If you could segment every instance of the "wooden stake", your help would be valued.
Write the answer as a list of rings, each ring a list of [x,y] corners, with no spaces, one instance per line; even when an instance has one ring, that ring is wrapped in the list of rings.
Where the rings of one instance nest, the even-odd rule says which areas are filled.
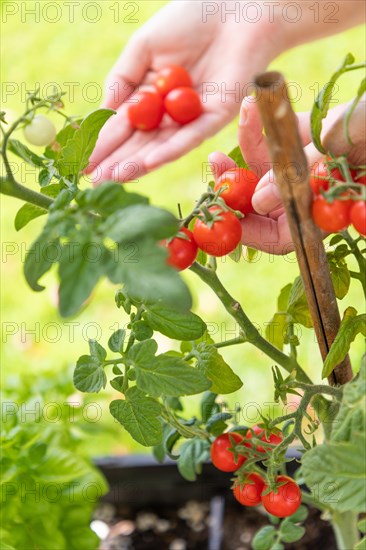
[[[298,124],[288,96],[287,86],[282,75],[277,72],[269,72],[258,75],[255,81],[258,88],[258,103],[272,161],[277,184],[280,190],[292,237],[318,342],[323,362],[340,327],[340,315],[320,231],[313,221],[311,215],[312,194],[309,182],[309,173],[306,159],[298,130]],[[343,384],[352,379],[353,375],[348,355],[334,370],[328,378],[330,385]]]

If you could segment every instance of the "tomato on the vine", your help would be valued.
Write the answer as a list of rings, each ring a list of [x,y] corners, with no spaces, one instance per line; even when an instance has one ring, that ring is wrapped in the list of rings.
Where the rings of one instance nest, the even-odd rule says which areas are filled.
[[[153,90],[140,90],[131,98],[131,102],[128,106],[127,111],[128,118],[130,123],[133,128],[144,131],[152,130],[158,127],[164,115],[164,105],[162,97],[156,90],[152,89]]]
[[[217,206],[211,206],[208,211],[213,216],[210,221],[197,219],[193,229],[193,236],[199,248],[208,254],[213,256],[220,257],[228,254],[234,250],[241,240],[242,230],[240,222],[238,218],[232,212],[223,210]]]
[[[351,172],[353,179],[354,182],[359,184],[366,185],[366,174],[362,173],[355,170],[352,170]]]
[[[23,130],[24,136],[30,144],[37,146],[47,146],[51,144],[55,139],[56,135],[56,129],[52,121],[43,114],[36,114],[29,123],[27,123]]]
[[[255,506],[261,503],[261,496],[265,483],[263,479],[259,474],[255,473],[251,473],[248,477],[246,481],[241,485],[238,480],[234,485],[233,492],[234,496],[239,503],[246,506]]]
[[[366,236],[366,201],[355,201],[351,207],[350,212],[350,221],[354,227],[361,235]]]
[[[310,185],[314,194],[315,195],[319,195],[323,191],[328,191],[330,184],[330,179],[332,178],[336,180],[344,181],[344,178],[338,168],[331,169],[329,174],[329,171],[327,165],[323,160],[314,164],[310,174]]]
[[[161,95],[164,97],[172,90],[179,87],[192,87],[192,81],[190,76],[186,69],[180,66],[176,65],[169,65],[158,71],[155,81],[155,86]]]
[[[234,445],[242,442],[243,438],[240,434],[233,432],[229,432],[219,435],[214,441],[211,446],[210,452],[212,461],[215,467],[224,472],[232,472],[237,470],[243,464],[246,459],[243,455],[238,455],[236,460],[233,451],[230,450]]]
[[[300,505],[302,498],[301,491],[297,483],[288,476],[280,475],[275,482],[281,485],[278,485],[276,490],[271,491],[261,497],[262,503],[267,512],[277,517],[283,518],[290,516],[296,512]],[[264,488],[264,492],[268,487],[265,483]]]
[[[252,439],[253,435],[253,431],[256,437],[262,441],[273,445],[277,445],[281,443],[283,439],[281,435],[273,432],[272,431],[267,439],[265,432],[266,430],[256,425],[251,428],[252,429],[247,431],[245,438],[245,440]],[[267,450],[259,444],[256,448],[256,452],[262,452],[263,454]],[[250,448],[252,447],[252,444],[245,441],[244,445]]]
[[[164,100],[164,105],[167,112],[174,121],[182,125],[186,124],[198,118],[203,111],[200,97],[194,89],[190,87],[178,87],[168,93]]]
[[[256,174],[247,169],[238,167],[229,170],[222,174],[215,185],[214,190],[217,191],[224,186],[228,187],[220,195],[229,207],[242,213],[247,214],[254,211],[252,204],[252,198],[259,179]]]
[[[312,214],[314,222],[323,230],[331,233],[340,231],[346,229],[350,222],[350,209],[352,201],[348,200],[344,200],[344,201],[336,199],[332,203],[328,203],[323,196],[320,195],[314,199],[312,206]]]
[[[167,263],[180,271],[185,269],[191,266],[195,260],[197,255],[198,249],[197,245],[193,237],[193,233],[187,228],[184,227],[179,230],[179,234],[166,244],[168,252]]]

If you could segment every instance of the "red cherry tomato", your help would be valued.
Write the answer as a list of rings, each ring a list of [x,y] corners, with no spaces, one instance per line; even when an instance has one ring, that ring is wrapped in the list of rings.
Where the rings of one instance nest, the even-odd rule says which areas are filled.
[[[172,90],[181,87],[192,87],[192,81],[190,76],[188,72],[183,67],[176,65],[170,65],[165,67],[158,71],[155,82],[155,85],[159,93],[164,97]]]
[[[282,442],[283,439],[281,435],[274,433],[270,433],[269,438],[266,437],[265,430],[256,425],[251,428],[251,430],[248,430],[245,437],[246,440],[253,438],[253,431],[257,438],[266,443],[272,444],[273,445],[277,445]],[[257,452],[266,452],[265,448],[259,445],[255,448]],[[244,445],[251,448],[253,446],[249,443],[247,441]]]
[[[354,182],[359,184],[366,185],[366,174],[361,175],[361,173],[356,171],[357,170],[352,170],[351,172],[353,179]]]
[[[209,207],[209,212],[215,215],[219,214],[218,218],[208,222],[198,219],[196,221],[193,230],[193,236],[199,248],[208,254],[213,256],[220,257],[228,254],[234,250],[239,243],[241,238],[242,230],[240,222],[236,216],[231,212],[221,210],[218,206]]]
[[[239,503],[246,506],[255,506],[261,503],[261,494],[263,490],[264,485],[264,481],[260,475],[256,473],[252,473],[248,476],[248,480],[242,485],[238,482],[235,483],[233,490],[234,496]]]
[[[198,249],[196,242],[194,240],[192,232],[186,228],[182,228],[177,236],[175,237],[166,245],[168,250],[168,256],[167,260],[168,264],[180,271],[190,267],[195,260],[197,255]],[[181,232],[187,237],[180,236]]]
[[[350,220],[350,209],[352,201],[346,201],[336,200],[332,203],[327,203],[326,199],[322,196],[319,196],[314,199],[312,206],[312,214],[314,222],[323,230],[331,233],[340,231],[348,227]]]
[[[235,460],[234,452],[229,450],[231,448],[236,444],[240,443],[244,438],[239,434],[234,432],[228,432],[230,433],[225,433],[217,437],[212,444],[210,450],[212,462],[217,469],[226,472],[232,472],[237,470],[243,464],[246,459],[243,455],[237,455],[237,460]]]
[[[366,236],[366,201],[355,201],[351,207],[350,212],[350,220],[355,229],[362,235]]]
[[[196,91],[192,88],[188,87],[179,87],[169,92],[164,101],[165,109],[172,119],[178,123],[184,125],[198,118],[201,114],[203,110],[200,98]]]
[[[330,178],[326,163],[323,161],[315,163],[312,169],[310,176],[310,183],[312,190],[315,195],[321,194],[321,191],[325,191],[329,189],[330,182]],[[338,168],[333,168],[330,172],[332,178],[336,180],[345,181],[341,173]]]
[[[130,124],[136,129],[145,131],[152,130],[158,127],[164,115],[164,106],[162,97],[156,90],[140,90],[131,98],[131,102],[128,106],[127,113]]]
[[[277,482],[281,484],[277,489],[277,491],[272,491],[262,496],[262,503],[267,512],[275,516],[282,518],[290,516],[296,512],[300,505],[302,498],[301,491],[297,483],[289,477],[281,475],[277,477]],[[267,490],[267,485],[264,485],[264,490]]]
[[[235,210],[238,210],[244,214],[247,214],[254,211],[252,204],[252,197],[259,179],[253,172],[244,168],[234,168],[222,174],[215,185],[214,190],[217,191],[223,186],[227,186],[227,189],[222,192],[220,196],[221,196],[229,207]]]

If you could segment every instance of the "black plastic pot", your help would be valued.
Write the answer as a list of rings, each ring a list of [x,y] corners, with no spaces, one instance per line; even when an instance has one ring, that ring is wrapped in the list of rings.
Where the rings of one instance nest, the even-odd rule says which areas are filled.
[[[180,507],[189,501],[208,502],[210,519],[205,541],[200,540],[186,546],[187,550],[193,549],[206,550],[243,550],[251,547],[250,541],[257,530],[268,523],[266,515],[254,508],[242,507],[233,497],[230,488],[231,474],[220,472],[209,463],[203,464],[202,473],[195,482],[189,482],[182,478],[174,461],[167,460],[162,464],[157,463],[153,457],[148,455],[132,455],[121,457],[105,457],[96,459],[96,463],[109,482],[110,491],[101,501],[116,505],[124,517],[132,517],[142,510],[153,511],[165,518],[167,512]],[[318,511],[311,509],[306,525],[308,533],[300,543],[286,545],[286,549],[297,550],[334,550],[335,544],[332,530],[329,524],[321,520]],[[144,546],[133,546],[133,548],[144,548],[144,550],[168,550],[170,546],[150,546],[146,541]],[[293,475],[298,466],[297,460],[287,464],[288,475]],[[238,532],[239,543],[233,546],[234,532]],[[289,456],[297,458],[299,454],[293,450]]]

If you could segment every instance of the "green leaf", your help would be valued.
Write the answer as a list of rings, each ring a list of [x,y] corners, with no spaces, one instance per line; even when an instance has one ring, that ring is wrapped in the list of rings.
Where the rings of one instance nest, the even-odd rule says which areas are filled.
[[[202,373],[192,367],[185,361],[179,358],[165,354],[155,356],[157,349],[157,343],[153,340],[145,340],[132,346],[127,355],[128,360],[136,368],[136,381],[137,385],[140,389],[153,396],[158,398],[161,394],[172,396],[190,395],[202,392],[210,387],[211,383]]]
[[[355,545],[354,550],[366,550],[366,537],[364,537]]]
[[[207,422],[211,416],[211,415],[219,411],[219,406],[216,402],[217,394],[209,391],[208,391],[203,394],[201,401],[201,417],[203,422]]]
[[[178,470],[183,477],[189,481],[195,481],[198,474],[200,474],[202,470],[202,463],[209,459],[210,445],[208,441],[200,439],[194,438],[184,442],[180,449],[180,454],[178,460]]]
[[[335,367],[344,359],[348,352],[351,344],[359,333],[366,337],[366,314],[358,315],[355,309],[351,307],[348,307],[345,312],[339,330],[326,358],[323,366],[322,379],[330,375]]]
[[[348,67],[354,63],[354,57],[352,54],[348,53],[339,69],[334,73],[318,95],[314,103],[310,118],[311,124],[311,134],[313,143],[320,152],[327,153],[321,143],[322,120],[327,116],[335,84],[339,77],[345,72],[346,72]]]
[[[364,433],[357,432],[353,434],[354,438],[353,442],[332,442],[320,445],[306,452],[302,458],[302,472],[307,485],[314,492],[321,502],[340,512],[353,511],[359,513],[366,511],[366,488],[365,479],[366,457],[366,437]]]
[[[89,341],[89,349],[91,357],[95,358],[98,361],[103,364],[103,363],[106,358],[107,352],[96,340],[92,339],[90,340]]]
[[[248,166],[243,158],[240,146],[236,146],[228,155],[239,167],[244,168],[248,168]]]
[[[309,513],[307,507],[303,505],[301,505],[296,512],[287,519],[293,523],[301,522],[305,521],[308,516]]]
[[[142,204],[147,205],[149,201],[148,198],[135,193],[127,192],[123,186],[114,182],[106,182],[93,189],[88,189],[80,193],[77,198],[77,202],[80,206],[92,209],[103,215],[107,216],[118,210],[137,204]]]
[[[163,209],[142,204],[135,204],[122,211],[117,211],[110,216],[104,223],[101,228],[103,232],[115,241],[119,243],[133,242],[147,236],[155,240],[159,240],[174,235],[178,230],[178,221],[171,213]]]
[[[163,307],[158,303],[147,308],[143,315],[144,319],[148,322],[152,329],[156,330],[172,339],[183,340],[195,340],[202,337],[207,328],[207,327],[203,320],[195,314],[191,312],[184,313]]]
[[[44,483],[49,483],[56,482],[61,484],[69,482],[90,473],[90,465],[79,456],[75,455],[72,451],[60,448],[53,448],[51,446],[42,464],[40,464],[37,470],[34,474],[35,479]]]
[[[288,314],[280,312],[282,313],[275,313],[272,319],[266,326],[266,339],[271,343],[277,347],[278,349],[283,350],[284,342],[286,334],[286,330],[291,318],[290,318]]]
[[[108,346],[112,352],[121,353],[123,350],[123,345],[126,333],[126,331],[122,329],[118,329],[118,330],[114,332],[111,336],[108,341]]]
[[[124,283],[124,291],[128,296],[136,298],[145,304],[154,303],[161,301],[162,305],[185,311],[191,309],[192,301],[188,288],[181,278],[178,272],[166,264],[166,251],[150,239],[141,241],[120,247],[117,256],[117,260],[113,260],[108,271],[108,275],[111,281],[117,284]]]
[[[362,519],[358,521],[357,526],[358,530],[362,533],[366,533],[366,518],[362,518]]]
[[[14,154],[21,158],[26,162],[34,167],[44,167],[44,159],[31,151],[29,148],[19,141],[14,139],[9,139],[8,144],[8,150]]]
[[[56,136],[54,143],[46,147],[44,153],[46,157],[51,159],[58,160],[66,143],[73,137],[75,133],[80,127],[80,125],[83,119],[79,117],[79,119],[69,123],[60,130]]]
[[[281,289],[277,302],[277,311],[280,312],[287,312],[288,303],[290,295],[293,285],[294,284],[290,283]]]
[[[120,375],[122,376],[118,376],[110,380],[110,384],[115,390],[119,392],[124,393],[124,386],[123,388],[124,380],[124,376]]]
[[[162,425],[159,416],[161,412],[161,406],[155,399],[145,396],[144,393],[135,387],[130,387],[125,394],[125,400],[116,400],[111,402],[110,407],[110,412],[123,426],[137,442],[145,446],[151,446],[159,444],[162,438]]]
[[[297,525],[291,521],[290,522],[288,517],[286,521],[285,519],[281,524],[280,529],[281,536],[281,540],[286,543],[290,543],[295,542],[301,539],[305,533],[305,527]]]
[[[240,242],[235,249],[230,253],[229,254],[230,259],[232,259],[235,263],[239,263],[242,257],[242,245]]]
[[[96,357],[92,357],[88,355],[83,355],[78,359],[73,378],[74,384],[79,391],[91,393],[98,392],[103,388],[105,388],[107,380],[103,367]]]
[[[255,535],[252,541],[252,546],[253,550],[270,550],[275,540],[276,534],[276,528],[270,525],[268,525],[261,528]]]
[[[148,323],[143,320],[139,320],[139,321],[133,323],[132,326],[133,331],[135,338],[139,341],[145,340],[151,338],[153,335],[153,330]]]
[[[43,215],[47,214],[47,210],[41,207],[28,203],[26,203],[19,209],[16,215],[14,222],[15,229],[18,231],[24,227],[32,220]]]
[[[227,427],[226,421],[232,418],[232,414],[223,412],[219,412],[219,413],[212,415],[206,425],[206,430],[216,437],[225,431]]]
[[[58,234],[48,229],[47,223],[44,229],[37,239],[33,242],[29,251],[27,254],[24,265],[24,275],[30,287],[35,291],[42,291],[45,287],[38,284],[38,280],[44,275],[59,258],[61,253],[61,248]]]
[[[289,295],[287,310],[291,316],[294,322],[296,322],[308,328],[312,328],[313,324],[306,297],[303,282],[300,276],[295,279]]]
[[[242,382],[239,377],[235,374],[219,353],[215,346],[203,342],[198,344],[195,355],[198,359],[197,366],[212,383],[210,390],[215,393],[222,394],[232,393],[242,387]]]
[[[71,138],[67,142],[61,152],[58,162],[59,172],[61,176],[77,175],[86,168],[90,156],[93,151],[100,131],[106,122],[115,112],[109,109],[100,109],[88,115],[82,122],[79,129],[76,130]]]
[[[53,166],[49,166],[49,167],[42,169],[39,173],[38,177],[38,181],[41,187],[47,187],[50,183],[52,179],[57,173],[57,169]]]
[[[59,308],[61,315],[65,317],[70,316],[76,313],[91,293],[104,271],[106,253],[102,243],[94,243],[88,240],[89,235],[84,234],[80,231],[78,235],[78,241],[67,243],[63,246],[61,258],[59,264],[59,276],[60,280],[59,293]],[[95,246],[99,247],[97,255],[89,260],[87,252],[89,244],[94,256],[95,252]]]
[[[339,258],[335,259],[330,256],[330,262],[328,257],[328,261],[332,280],[336,296],[339,299],[343,299],[347,295],[350,285],[351,278],[349,270],[346,262],[343,258]]]

